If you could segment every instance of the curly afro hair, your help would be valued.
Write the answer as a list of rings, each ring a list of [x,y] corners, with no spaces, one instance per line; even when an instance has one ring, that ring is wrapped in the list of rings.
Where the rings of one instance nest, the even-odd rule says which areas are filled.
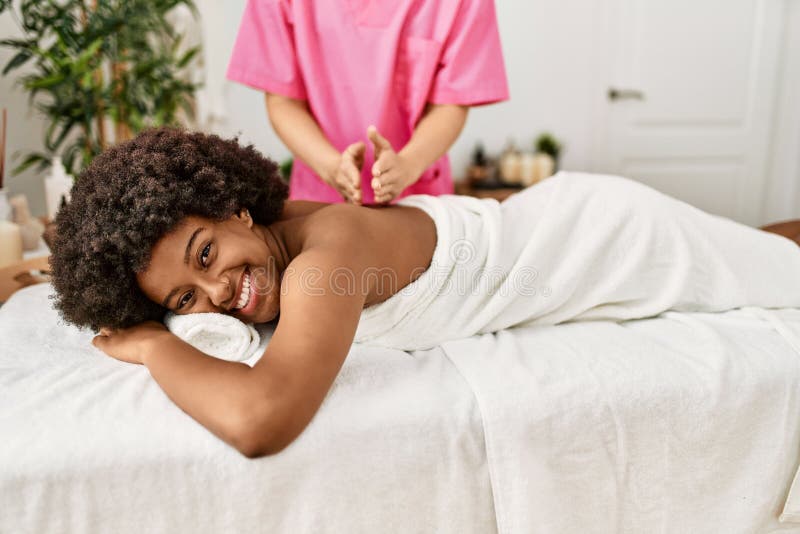
[[[186,217],[192,215],[223,221],[242,208],[247,208],[256,223],[267,225],[279,219],[289,190],[278,174],[276,164],[263,156],[251,146],[241,147],[237,141],[173,128],[158,128],[145,131],[132,140],[122,143],[103,152],[82,172],[71,191],[71,202],[60,209],[55,220],[56,230],[50,262],[53,278],[55,307],[67,322],[97,330],[102,327],[125,328],[146,320],[162,320],[166,309],[148,299],[137,285],[136,274],[148,268],[152,246]]]

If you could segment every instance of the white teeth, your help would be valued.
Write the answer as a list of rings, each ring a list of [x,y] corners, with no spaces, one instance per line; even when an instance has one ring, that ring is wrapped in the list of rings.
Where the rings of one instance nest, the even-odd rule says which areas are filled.
[[[249,273],[245,273],[243,285],[242,292],[234,308],[234,309],[238,310],[246,306],[249,301],[250,291],[250,280]]]

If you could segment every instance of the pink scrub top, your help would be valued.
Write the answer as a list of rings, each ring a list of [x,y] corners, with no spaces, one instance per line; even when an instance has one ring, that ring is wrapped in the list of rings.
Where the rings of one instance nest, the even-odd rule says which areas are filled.
[[[228,79],[268,92],[307,101],[311,112],[326,137],[339,152],[360,139],[368,146],[362,171],[362,198],[364,203],[374,203],[374,196],[370,184],[373,153],[366,135],[367,126],[374,124],[398,152],[406,145],[427,103],[477,105],[506,100],[509,96],[493,1],[489,0],[295,0],[248,0],[227,71]],[[303,162],[295,158],[290,183],[290,198],[343,203],[342,195],[325,183]],[[444,155],[427,169],[416,183],[407,188],[399,197],[422,193],[436,195],[454,192],[448,157]]]

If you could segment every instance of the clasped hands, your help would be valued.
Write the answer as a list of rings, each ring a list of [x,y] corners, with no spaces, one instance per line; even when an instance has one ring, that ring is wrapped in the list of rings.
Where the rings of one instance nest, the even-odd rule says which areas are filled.
[[[370,126],[367,130],[367,136],[374,149],[374,163],[372,167],[372,176],[371,185],[376,203],[387,203],[398,196],[405,188],[417,181],[422,171],[416,169],[408,159],[401,154],[395,151],[390,142],[380,134],[375,126]],[[366,147],[364,142],[360,141],[348,146],[341,154],[338,161],[338,165],[333,173],[329,183],[334,188],[350,203],[361,204],[362,200],[361,181],[361,170],[364,164],[364,158]]]

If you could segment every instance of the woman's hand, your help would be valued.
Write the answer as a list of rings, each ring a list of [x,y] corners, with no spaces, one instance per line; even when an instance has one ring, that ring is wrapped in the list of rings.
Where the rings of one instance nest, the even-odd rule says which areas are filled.
[[[325,181],[337,190],[346,201],[356,204],[360,204],[362,199],[361,192],[361,169],[364,163],[365,145],[363,142],[359,141],[348,146],[341,154],[336,163],[336,167],[330,175],[332,177]]]
[[[421,174],[406,158],[396,152],[389,141],[378,132],[375,126],[370,126],[367,131],[368,138],[373,144],[375,159],[372,169],[373,178],[371,182],[376,203],[386,203],[397,197],[404,189],[417,181]]]
[[[108,328],[101,328],[100,333],[93,338],[92,344],[113,358],[128,363],[143,364],[146,355],[154,340],[163,335],[172,335],[162,323],[154,321],[147,321],[129,328],[112,330]]]

